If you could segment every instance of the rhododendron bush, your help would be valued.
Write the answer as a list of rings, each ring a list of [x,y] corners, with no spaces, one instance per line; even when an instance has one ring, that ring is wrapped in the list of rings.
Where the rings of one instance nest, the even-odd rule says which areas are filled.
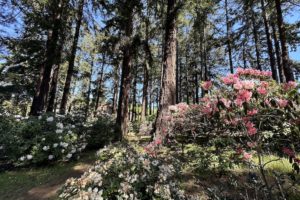
[[[202,83],[202,88],[208,92],[201,100],[199,105],[189,105],[182,103],[174,106],[170,106],[170,112],[173,114],[169,120],[172,128],[168,134],[176,138],[183,137],[194,142],[201,138],[226,137],[230,136],[236,138],[235,151],[246,160],[250,160],[251,156],[265,150],[276,150],[281,153],[283,148],[290,148],[290,152],[299,149],[300,130],[299,132],[300,123],[299,104],[300,99],[298,90],[300,86],[295,82],[291,82],[279,84],[272,80],[271,73],[252,69],[241,69],[239,68],[235,74],[230,74],[213,82],[209,81]],[[292,162],[299,163],[299,161],[295,156]]]
[[[182,103],[169,107],[170,115],[164,119],[169,122],[169,127],[165,127],[166,131],[155,137],[155,140],[146,148],[155,150],[156,146],[163,140],[169,143],[173,137],[175,142],[186,143],[208,144],[213,138],[229,138],[233,139],[232,145],[224,145],[223,150],[231,148],[233,152],[232,159],[247,163],[251,166],[256,166],[259,171],[267,194],[272,196],[272,187],[266,175],[266,166],[273,161],[268,161],[264,162],[263,155],[267,153],[275,154],[279,156],[288,156],[294,172],[299,173],[299,169],[300,159],[296,156],[300,146],[300,108],[299,85],[295,82],[291,82],[279,84],[272,80],[272,76],[271,72],[239,68],[235,74],[230,74],[213,81],[206,81],[201,84],[202,88],[205,92],[205,96],[200,99],[200,104],[194,105],[189,105]],[[254,162],[254,157],[259,160]]]

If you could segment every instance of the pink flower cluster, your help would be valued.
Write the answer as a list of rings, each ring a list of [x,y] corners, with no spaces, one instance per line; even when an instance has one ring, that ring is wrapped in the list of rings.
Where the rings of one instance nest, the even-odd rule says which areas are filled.
[[[224,84],[228,85],[237,83],[239,80],[239,76],[236,74],[230,74],[225,77],[222,77],[221,80],[222,80]]]
[[[238,68],[237,70],[237,74],[240,75],[246,75],[260,77],[270,77],[272,76],[272,72],[268,71],[262,71],[250,68],[251,69],[246,69]]]
[[[285,108],[288,104],[288,100],[283,99],[279,99],[278,98],[277,103],[280,108]]]
[[[288,83],[284,83],[282,87],[284,91],[289,91],[295,89],[297,87],[297,83],[293,81],[289,81]]]
[[[245,127],[246,125],[248,135],[251,136],[256,134],[257,133],[257,129],[256,129],[254,124],[252,122],[248,121],[247,123],[246,121]]]
[[[212,85],[212,81],[206,81],[201,84],[201,85],[204,90],[210,90],[211,89],[213,84]]]
[[[238,107],[243,106],[241,105],[245,102],[249,102],[250,101],[252,96],[252,92],[251,92],[247,90],[240,90],[237,94],[237,99],[236,97],[235,103]]]

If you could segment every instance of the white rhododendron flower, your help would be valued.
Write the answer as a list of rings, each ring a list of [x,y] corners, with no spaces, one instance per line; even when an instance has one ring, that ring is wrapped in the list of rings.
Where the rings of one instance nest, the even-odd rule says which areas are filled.
[[[68,153],[66,157],[70,159],[72,156],[72,154],[70,152],[69,155]]]
[[[54,118],[52,117],[48,117],[46,121],[49,122],[53,122],[54,120]]]
[[[59,123],[56,124],[58,125],[56,125],[59,129],[63,129],[63,125],[60,121]]]
[[[42,116],[38,116],[38,119],[41,120],[42,118]]]
[[[54,157],[54,155],[49,155],[48,158],[50,160],[52,160]]]
[[[41,149],[45,150],[43,151],[47,151],[51,148],[49,146],[45,146]]]
[[[57,132],[55,133],[59,134],[63,133],[63,130],[59,129],[55,131]]]
[[[25,156],[23,156],[19,158],[20,161],[24,161],[25,160]]]
[[[72,134],[72,131],[70,130],[68,130],[68,134]]]
[[[54,148],[58,147],[58,143],[54,143],[53,145],[53,149]]]
[[[34,157],[33,156],[29,154],[29,155],[26,156],[27,159],[30,160]]]

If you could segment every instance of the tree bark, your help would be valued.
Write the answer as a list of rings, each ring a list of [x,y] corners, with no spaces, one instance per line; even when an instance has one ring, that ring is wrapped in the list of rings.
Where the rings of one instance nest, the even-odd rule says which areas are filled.
[[[254,41],[255,45],[256,59],[257,68],[258,70],[262,70],[261,64],[260,61],[260,54],[259,41],[260,43],[258,35],[257,26],[254,13],[253,7],[253,3],[251,0],[251,18],[253,33]]]
[[[65,81],[64,90],[61,102],[60,109],[60,114],[65,114],[69,95],[70,93],[70,88],[73,75],[74,71],[74,66],[77,49],[80,32],[81,22],[82,24],[83,13],[83,9],[85,1],[86,0],[80,0],[77,13],[77,18],[76,22],[75,33],[72,45],[71,53],[69,61],[69,63],[66,80]]]
[[[91,62],[91,66],[89,79],[89,83],[86,99],[86,104],[85,115],[85,119],[89,118],[88,117],[89,112],[90,108],[90,97],[92,89],[91,90],[92,84],[93,69],[94,67],[94,57],[92,57]]]
[[[160,99],[157,117],[155,123],[154,130],[157,136],[165,134],[164,130],[166,123],[165,117],[169,115],[169,106],[176,104],[176,79],[175,75],[176,61],[176,25],[178,10],[175,5],[176,5],[176,0],[168,0],[167,11],[166,23],[165,28],[165,43],[164,47],[163,66],[162,77],[161,81],[162,83],[162,87],[160,93]]]
[[[275,46],[276,59],[277,63],[278,70],[279,74],[279,79],[281,83],[285,82],[284,72],[283,71],[281,59],[281,55],[280,44],[278,40],[276,27],[274,22],[273,21],[272,19],[271,21],[271,25],[273,34],[273,38]]]
[[[47,112],[56,112],[56,104],[55,100],[57,99],[56,96],[57,90],[57,86],[61,61],[62,52],[65,41],[65,34],[63,34],[58,48],[57,47],[56,56],[57,57],[55,66],[52,77],[51,85],[49,94],[49,98],[47,108]]]
[[[228,5],[228,0],[225,0],[225,8],[226,22],[226,26],[227,42],[228,52],[230,68],[230,72],[233,74],[234,73],[233,66],[232,55],[232,51],[231,44],[232,46],[231,30],[231,25],[229,20]]]
[[[35,93],[32,103],[30,114],[36,116],[40,114],[44,109],[47,102],[48,94],[50,86],[51,75],[52,67],[55,64],[56,60],[56,56],[55,58],[56,53],[58,40],[59,38],[59,34],[61,30],[61,23],[62,25],[61,17],[63,10],[64,4],[63,6],[64,1],[60,0],[53,0],[50,8],[53,13],[52,16],[53,24],[52,28],[48,31],[48,37],[46,47],[46,57],[44,67],[43,65],[40,71],[42,75],[41,79],[40,77],[41,82],[36,86],[38,87]]]
[[[145,117],[147,116],[148,100],[148,90],[149,74],[149,62],[147,61],[146,60],[144,68],[144,72],[143,89],[142,100],[141,121],[145,121]]]
[[[103,93],[102,88],[103,84],[104,72],[105,60],[105,56],[103,56],[102,64],[99,76],[99,79],[96,81],[98,82],[96,90],[96,96],[95,106],[94,108],[96,114],[99,106],[100,100],[100,99]]]
[[[120,87],[119,100],[117,113],[116,124],[120,131],[118,131],[118,135],[116,139],[117,140],[122,140],[123,136],[128,133],[128,118],[129,96],[130,92],[131,76],[132,58],[133,48],[132,42],[133,26],[133,16],[132,9],[127,7],[126,11],[128,12],[127,15],[125,31],[125,35],[128,40],[124,47],[123,48],[123,53],[122,70]]]
[[[283,20],[283,18],[281,6],[281,1],[279,0],[275,0],[277,15],[277,23],[279,31],[280,40],[281,44],[282,56],[282,65],[285,76],[287,82],[291,81],[295,81],[295,80],[292,68],[289,65],[288,51],[286,41],[286,32]]]
[[[264,0],[261,0],[261,7],[262,13],[265,29],[266,37],[267,41],[268,51],[270,62],[271,69],[272,73],[272,78],[278,82],[278,78],[277,73],[275,62],[275,58],[274,54],[272,41],[269,29],[269,24],[266,11],[265,9],[265,5]]]
[[[114,86],[113,91],[113,98],[112,103],[113,101],[112,105],[113,103],[112,108],[112,112],[113,114],[116,113],[117,108],[118,96],[119,80],[119,64],[117,64],[115,69],[114,72],[114,83],[112,84],[114,84],[113,88]]]

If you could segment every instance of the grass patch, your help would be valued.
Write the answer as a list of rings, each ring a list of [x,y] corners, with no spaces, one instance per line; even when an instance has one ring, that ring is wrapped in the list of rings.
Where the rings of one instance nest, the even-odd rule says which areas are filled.
[[[77,166],[82,165],[89,163],[93,163],[96,159],[95,152],[88,152],[83,154],[80,161],[75,161],[67,163],[63,163],[63,162],[48,166],[44,167],[32,168],[28,168],[18,169],[14,171],[7,171],[0,174],[0,199],[4,199],[7,200],[11,199],[13,200],[18,199],[22,199],[23,196],[26,195],[29,190],[36,187],[51,183],[57,183],[64,182],[70,175],[78,173]]]

